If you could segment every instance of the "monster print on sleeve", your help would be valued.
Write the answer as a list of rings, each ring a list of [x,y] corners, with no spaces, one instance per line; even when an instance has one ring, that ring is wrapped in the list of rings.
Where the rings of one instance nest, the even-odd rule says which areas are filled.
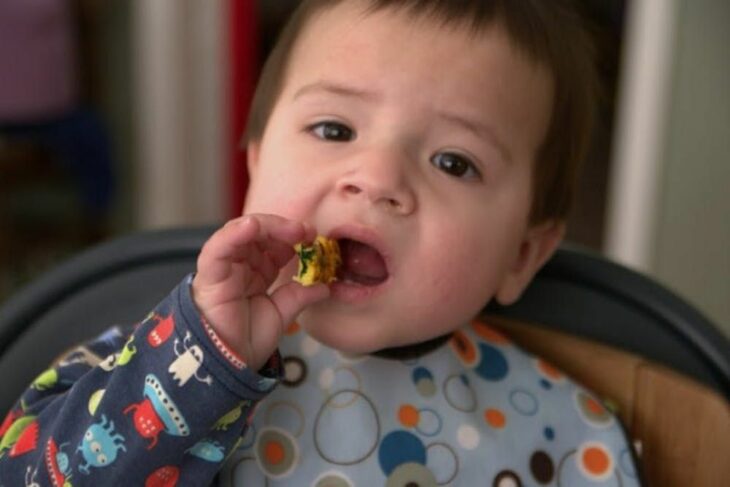
[[[48,474],[54,487],[65,487],[70,485],[70,480],[72,476],[72,472],[70,466],[69,455],[63,450],[70,444],[66,443],[59,446],[54,442],[53,438],[49,438],[46,445],[45,456],[45,462]]]
[[[88,474],[90,466],[100,468],[108,466],[116,460],[119,451],[126,451],[124,444],[125,438],[115,431],[114,422],[107,420],[106,416],[102,415],[100,423],[92,424],[86,431],[80,445],[78,446],[77,451],[81,452],[86,463],[80,466],[79,469],[82,473]]]
[[[158,378],[154,374],[150,374],[145,378],[144,393],[144,400],[139,403],[134,403],[128,406],[123,410],[124,414],[133,412],[134,427],[142,437],[151,439],[151,443],[146,448],[151,449],[158,443],[158,435],[162,432],[175,436],[189,436],[189,429],[187,423],[176,405],[165,391]]]
[[[69,487],[74,484],[93,485],[140,485],[172,487],[176,485],[210,485],[223,462],[242,436],[255,405],[275,386],[278,369],[269,378],[248,370],[243,363],[232,363],[207,331],[190,295],[190,276],[137,325],[112,328],[96,339],[75,348],[49,368],[38,375],[0,426],[0,485],[20,485]],[[169,463],[175,457],[180,464]]]
[[[190,345],[191,339],[189,331],[182,341],[176,338],[174,344],[174,352],[177,357],[169,367],[168,370],[181,388],[193,376],[199,381],[209,385],[212,383],[212,377],[208,375],[204,377],[198,377],[197,373],[202,364],[205,355],[199,345]],[[178,344],[182,344],[182,350],[178,351]]]

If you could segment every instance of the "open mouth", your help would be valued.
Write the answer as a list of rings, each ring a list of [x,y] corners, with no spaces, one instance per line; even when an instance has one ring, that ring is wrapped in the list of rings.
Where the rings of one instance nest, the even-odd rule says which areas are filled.
[[[365,243],[347,238],[338,239],[342,260],[342,264],[338,270],[337,277],[340,282],[370,287],[379,285],[386,281],[389,276],[388,270],[384,259],[378,250],[371,246]]]

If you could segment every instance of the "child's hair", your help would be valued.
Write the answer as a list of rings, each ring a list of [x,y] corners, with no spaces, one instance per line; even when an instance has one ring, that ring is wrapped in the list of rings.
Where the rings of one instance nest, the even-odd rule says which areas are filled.
[[[535,62],[548,68],[554,80],[553,111],[546,137],[537,155],[533,175],[533,198],[530,217],[531,224],[553,219],[564,220],[570,208],[580,165],[590,146],[598,93],[598,83],[591,39],[585,27],[586,20],[580,16],[570,0],[364,0],[370,5],[364,14],[388,8],[406,10],[410,15],[430,18],[449,26],[469,28],[476,35],[497,23],[505,29],[513,44]],[[260,141],[269,117],[283,86],[289,58],[296,40],[309,20],[318,12],[347,0],[303,0],[288,22],[264,66],[253,100],[247,127],[246,141]]]

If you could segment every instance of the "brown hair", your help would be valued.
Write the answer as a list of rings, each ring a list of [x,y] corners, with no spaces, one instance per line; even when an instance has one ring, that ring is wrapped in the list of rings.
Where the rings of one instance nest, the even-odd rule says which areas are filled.
[[[580,16],[570,0],[366,0],[369,4],[368,12],[389,8],[405,9],[415,16],[429,17],[446,25],[465,25],[477,34],[499,21],[516,47],[521,50],[532,60],[547,67],[554,79],[553,111],[545,140],[538,151],[533,178],[533,198],[530,219],[533,224],[552,219],[565,219],[571,206],[579,169],[590,145],[598,93],[598,84],[592,42],[585,26],[586,20]],[[289,57],[295,42],[306,24],[315,14],[345,0],[303,0],[288,22],[264,66],[253,100],[248,122],[246,137],[248,141],[260,141],[274,105],[283,87]]]

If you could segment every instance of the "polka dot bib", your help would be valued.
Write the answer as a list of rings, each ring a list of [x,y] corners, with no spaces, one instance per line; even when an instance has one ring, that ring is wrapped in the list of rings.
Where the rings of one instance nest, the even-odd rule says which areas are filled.
[[[252,485],[334,487],[378,485],[412,487],[447,485],[514,487],[531,485],[624,487],[639,485],[631,452],[619,422],[594,395],[579,386],[550,364],[526,353],[499,332],[481,322],[473,322],[459,330],[446,343],[416,359],[396,360],[372,356],[349,357],[323,346],[292,325],[281,345],[285,374],[282,384],[259,404],[253,422],[218,477],[222,486],[248,486]]]

